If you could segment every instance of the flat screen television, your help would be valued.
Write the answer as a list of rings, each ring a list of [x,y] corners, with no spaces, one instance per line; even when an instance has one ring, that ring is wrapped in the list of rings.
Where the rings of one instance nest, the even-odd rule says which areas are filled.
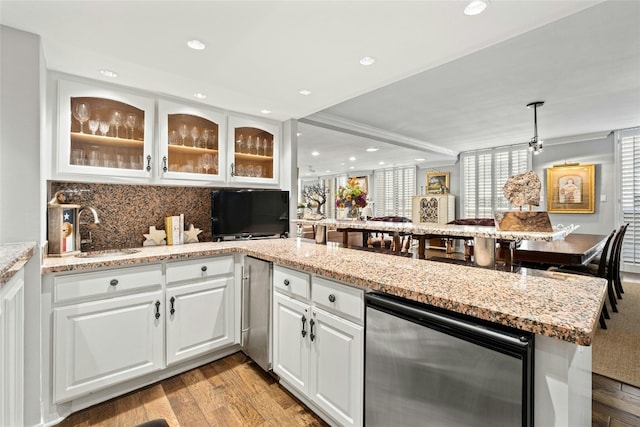
[[[212,203],[212,240],[220,240],[233,237],[240,238],[252,238],[272,236],[288,237],[289,228],[289,192],[278,190],[232,189],[214,190],[211,195]]]

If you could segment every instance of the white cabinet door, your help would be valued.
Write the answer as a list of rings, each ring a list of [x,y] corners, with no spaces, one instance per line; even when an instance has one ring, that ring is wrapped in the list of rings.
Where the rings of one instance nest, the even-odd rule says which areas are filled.
[[[261,184],[278,185],[279,181],[279,169],[280,125],[274,122],[268,122],[233,116],[228,117],[228,149],[229,153],[228,160],[229,168],[227,172],[228,183]]]
[[[363,341],[364,332],[363,327],[316,308],[313,309],[310,331],[311,347],[310,380],[310,397],[316,404],[344,426],[357,426],[362,425],[363,402]]]
[[[162,290],[55,308],[53,313],[54,329],[53,333],[54,361],[54,402],[62,402],[89,393],[162,368],[164,341],[164,309],[162,302]]]
[[[275,292],[274,296],[273,323],[273,366],[274,372],[293,387],[306,395],[308,391],[309,359],[309,330],[310,306]]]
[[[220,348],[233,343],[235,338],[234,329],[234,316],[233,277],[222,277],[204,282],[167,289],[165,306],[166,312],[167,364],[168,365]]]
[[[18,426],[23,425],[24,391],[24,271],[22,270],[0,289],[0,426]]]

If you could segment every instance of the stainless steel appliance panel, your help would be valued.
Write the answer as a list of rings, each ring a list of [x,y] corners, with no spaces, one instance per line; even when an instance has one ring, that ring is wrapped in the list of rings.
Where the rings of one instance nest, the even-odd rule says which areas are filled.
[[[263,369],[268,372],[272,367],[271,334],[270,320],[271,316],[271,303],[272,263],[246,256],[244,262],[242,285],[242,326],[241,343],[243,352]]]
[[[477,343],[487,339],[491,341],[502,339],[493,331],[481,331],[490,334],[489,338],[471,335],[466,339],[450,334],[455,327],[445,324],[438,330],[425,326],[424,316],[416,314],[417,322],[408,320],[391,312],[368,306],[366,314],[365,401],[365,425],[370,426],[431,426],[464,427],[475,426],[510,427],[531,424],[531,408],[528,404],[530,381],[523,366],[523,359],[517,355],[504,353]]]

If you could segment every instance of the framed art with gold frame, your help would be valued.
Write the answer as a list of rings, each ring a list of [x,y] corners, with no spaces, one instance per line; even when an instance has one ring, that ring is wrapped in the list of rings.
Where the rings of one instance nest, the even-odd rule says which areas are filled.
[[[449,193],[449,182],[450,172],[426,172],[426,193],[438,193],[445,194]]]
[[[595,212],[595,164],[581,165],[575,165],[558,165],[547,169],[547,211],[550,213],[578,213],[591,214]]]

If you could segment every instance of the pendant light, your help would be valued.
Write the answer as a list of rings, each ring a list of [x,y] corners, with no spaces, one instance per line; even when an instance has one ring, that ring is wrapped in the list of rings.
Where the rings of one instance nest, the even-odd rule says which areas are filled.
[[[537,108],[543,106],[545,101],[538,101],[527,104],[527,108],[534,108],[534,136],[530,139],[529,144],[529,151],[531,151],[536,155],[543,151],[543,141],[538,138],[537,123]]]

